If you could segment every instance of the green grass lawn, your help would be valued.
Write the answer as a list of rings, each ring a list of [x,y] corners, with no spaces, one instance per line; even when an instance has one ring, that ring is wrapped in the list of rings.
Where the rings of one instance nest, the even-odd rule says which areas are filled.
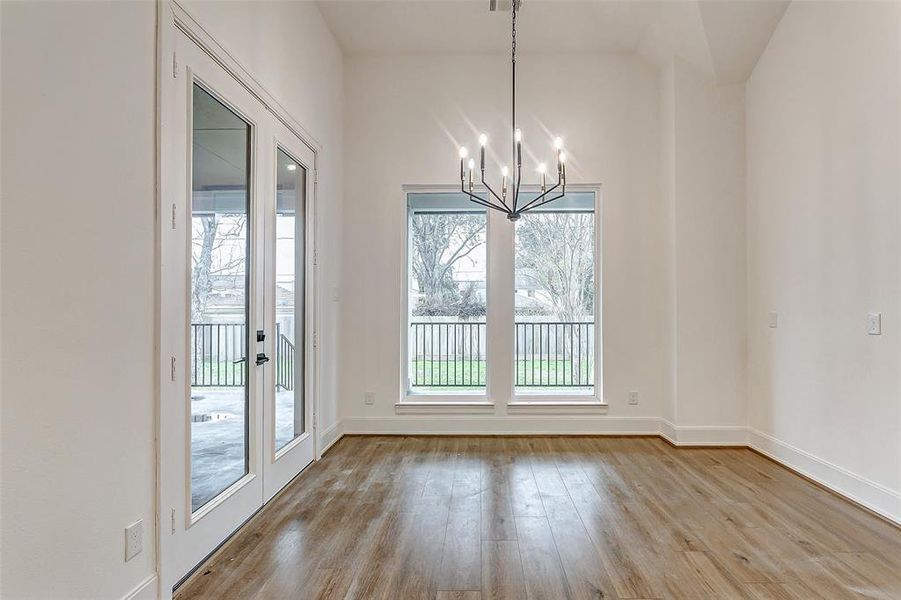
[[[578,367],[570,360],[517,360],[516,365],[517,370],[516,377],[516,387],[545,387],[549,386],[564,387],[576,386],[581,387],[591,387],[593,383],[593,375],[590,364],[585,360]]]
[[[456,361],[440,360],[415,360],[413,364],[412,382],[415,389],[426,391],[438,390],[449,387],[462,390],[475,390],[485,387],[487,361],[463,360]],[[590,388],[593,384],[593,374],[590,366],[586,361],[580,366],[581,378],[572,362],[568,360],[521,360],[517,361],[516,387],[575,387]]]
[[[194,363],[190,365],[192,385],[221,386],[243,385],[244,375],[244,363],[235,364],[231,361],[214,361],[206,360],[196,362],[196,376]],[[281,367],[286,370],[288,366],[286,359],[282,359]],[[267,365],[275,366],[275,359],[271,359]]]
[[[485,386],[487,362],[483,360],[460,360],[456,361],[440,360],[417,360],[413,362],[414,372],[410,374],[413,384],[417,389],[424,388],[442,388],[451,386],[463,389],[478,389]]]

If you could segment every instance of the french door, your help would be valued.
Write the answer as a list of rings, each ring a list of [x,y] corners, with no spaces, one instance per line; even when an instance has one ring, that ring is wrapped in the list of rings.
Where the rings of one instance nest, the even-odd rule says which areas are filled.
[[[175,41],[177,65],[171,97],[163,98],[163,127],[177,134],[165,137],[163,172],[171,176],[171,227],[162,226],[161,255],[161,353],[164,364],[168,352],[169,381],[161,376],[160,445],[160,544],[163,587],[178,582],[314,459],[314,289],[313,242],[314,152],[266,108],[261,101],[179,29]]]

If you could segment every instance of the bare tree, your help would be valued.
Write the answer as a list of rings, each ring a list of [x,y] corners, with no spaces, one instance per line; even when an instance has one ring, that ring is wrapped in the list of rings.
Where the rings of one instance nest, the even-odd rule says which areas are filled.
[[[217,278],[233,277],[233,288],[243,287],[243,281],[238,280],[244,276],[245,269],[246,249],[244,245],[246,238],[246,215],[205,214],[194,218],[192,240],[192,286],[191,307],[192,323],[204,322],[214,284]]]
[[[594,313],[594,228],[593,215],[585,213],[533,213],[520,221],[517,236],[517,259],[523,271],[520,275],[526,278],[548,294],[536,296],[539,302],[543,302],[547,311],[562,321],[570,322],[580,320]]]
[[[473,306],[473,290],[461,291],[453,277],[455,265],[470,255],[486,242],[484,236],[486,220],[484,215],[420,213],[412,215],[411,224],[411,265],[420,291],[423,295],[413,313],[423,315],[448,315],[462,311],[470,314],[478,312],[478,307]]]
[[[544,304],[543,310],[565,323],[579,322],[594,314],[594,215],[587,213],[534,213],[523,218],[518,224],[516,249],[518,266],[523,271],[518,274],[546,293],[535,295],[536,300]],[[555,334],[564,338],[553,345],[556,353],[561,346],[580,347],[589,340],[583,340],[582,327],[565,328]],[[574,370],[582,376],[584,367],[581,352],[570,354]]]

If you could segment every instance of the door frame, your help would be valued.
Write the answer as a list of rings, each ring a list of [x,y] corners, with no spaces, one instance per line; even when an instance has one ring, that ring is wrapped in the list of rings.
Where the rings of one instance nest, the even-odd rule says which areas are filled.
[[[179,63],[176,51],[178,33],[183,33],[260,103],[263,107],[313,152],[311,195],[309,199],[313,253],[309,278],[311,306],[309,372],[312,379],[308,400],[312,409],[313,459],[317,460],[322,456],[319,435],[320,395],[320,361],[318,355],[321,305],[318,269],[318,168],[322,147],[318,140],[305,128],[186,10],[175,0],[159,0],[157,4],[157,29],[156,124],[155,133],[157,185],[155,203],[155,344],[156,366],[154,391],[155,471],[155,509],[154,546],[159,598],[171,598],[173,585],[181,579],[183,574],[174,572],[174,532],[176,528],[175,506],[181,506],[183,499],[164,498],[163,462],[173,449],[162,447],[162,417],[164,404],[184,393],[183,368],[175,360],[185,351],[164,325],[172,322],[176,310],[183,310],[184,299],[171,288],[164,273],[170,261],[184,258],[176,254],[180,244],[172,242],[172,234],[178,215],[185,209],[172,202],[179,192],[179,172],[185,170],[174,150],[185,143],[183,133],[173,128],[174,111],[179,110],[177,77],[186,67]],[[270,460],[268,449],[262,449],[262,460]],[[229,536],[210,552],[212,553],[229,540]]]

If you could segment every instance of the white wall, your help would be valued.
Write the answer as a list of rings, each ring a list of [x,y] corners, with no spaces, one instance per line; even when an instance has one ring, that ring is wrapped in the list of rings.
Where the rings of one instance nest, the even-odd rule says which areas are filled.
[[[474,146],[479,131],[484,129],[494,141],[505,139],[509,131],[509,56],[347,57],[346,67],[346,123],[344,263],[342,293],[342,416],[353,423],[394,418],[394,403],[401,398],[402,248],[405,236],[403,184],[454,184],[458,176],[457,145]],[[603,183],[604,397],[610,405],[609,417],[648,417],[657,420],[665,393],[665,352],[660,343],[666,308],[663,299],[662,201],[659,191],[659,142],[656,69],[636,58],[621,56],[524,56],[519,60],[517,78],[520,120],[528,150],[549,156],[553,134],[564,134],[571,159],[568,172],[570,182]],[[640,406],[627,405],[628,390],[640,391]],[[365,406],[362,402],[367,389],[376,393],[375,406]],[[499,159],[492,156],[490,170],[499,172]],[[513,427],[509,423],[488,426],[499,429]],[[526,156],[525,162],[534,164],[539,158]],[[601,423],[586,426],[603,430]],[[494,397],[502,405],[508,398]]]
[[[333,438],[338,412],[338,381],[342,374],[338,352],[340,268],[342,247],[340,242],[343,193],[343,56],[338,45],[315,4],[310,2],[248,1],[216,2],[189,0],[182,4],[283,106],[299,122],[323,145],[320,157],[318,199],[320,214],[319,244],[321,329],[320,333],[321,387],[320,433],[326,442]]]
[[[750,419],[752,443],[901,521],[901,401],[899,397],[899,302],[899,204],[901,185],[901,3],[833,3],[795,2],[789,7],[747,85],[747,106]],[[883,335],[866,336],[867,312],[883,313]],[[779,311],[778,329],[767,328],[769,311]]]
[[[154,74],[155,6],[151,3],[2,3],[2,273],[2,338],[5,349],[2,366],[2,539],[3,598],[120,598],[154,572],[154,253]],[[137,519],[145,521],[144,553],[124,564],[124,528]]]
[[[151,2],[91,3],[2,3],[2,273],[2,345],[17,352],[2,354],[2,598],[121,598],[154,574],[154,291],[154,152],[155,4]],[[188,8],[322,144],[320,176],[322,295],[323,427],[334,425],[337,414],[337,290],[340,279],[340,254],[343,56],[313,3],[240,3],[191,3]],[[124,564],[124,527],[139,518],[145,522],[144,553]]]
[[[735,443],[743,442],[746,419],[746,270],[745,216],[744,85],[716,85],[687,63],[675,57],[661,72],[662,168],[667,220],[668,309],[670,321],[671,397],[662,414],[667,435],[682,443],[714,442]]]

